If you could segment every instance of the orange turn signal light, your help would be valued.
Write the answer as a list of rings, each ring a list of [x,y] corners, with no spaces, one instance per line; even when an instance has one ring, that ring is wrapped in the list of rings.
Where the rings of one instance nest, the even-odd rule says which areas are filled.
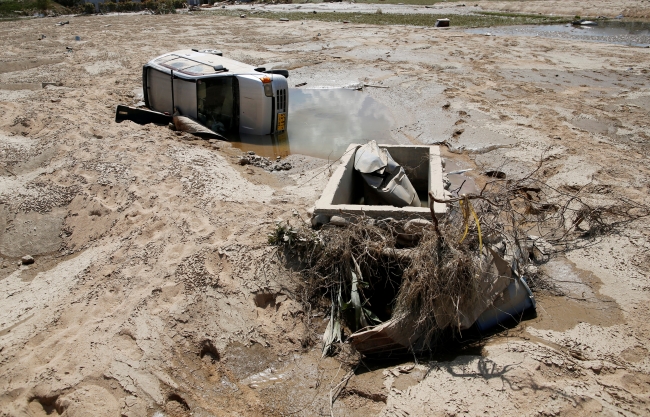
[[[269,76],[265,76],[260,78],[261,80],[264,84],[269,83],[273,82],[272,81],[270,77]]]

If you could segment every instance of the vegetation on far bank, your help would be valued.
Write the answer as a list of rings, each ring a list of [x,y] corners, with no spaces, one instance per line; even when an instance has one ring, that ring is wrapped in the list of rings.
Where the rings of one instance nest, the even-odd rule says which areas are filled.
[[[239,17],[242,13],[253,18],[300,20],[311,20],[335,22],[342,21],[361,24],[430,26],[435,26],[436,19],[450,18],[452,27],[482,27],[511,25],[563,23],[569,21],[567,17],[526,14],[487,12],[476,12],[468,15],[408,14],[382,13],[381,4],[401,2],[408,4],[430,5],[443,2],[443,0],[358,0],[362,3],[376,3],[378,7],[376,13],[342,12],[329,12],[309,13],[293,11],[280,12],[256,10],[244,12],[240,9],[218,9],[202,10],[202,12],[217,15]],[[65,14],[83,13],[91,14],[97,11],[92,3],[86,3],[82,0],[59,0],[55,2],[51,0],[0,0],[0,16],[4,18],[23,16],[31,16],[36,13]],[[186,0],[145,0],[140,2],[113,0],[107,0],[99,5],[99,11],[103,13],[118,12],[135,12],[143,10],[150,10],[155,13],[174,13],[186,4]],[[316,2],[312,0],[305,3]]]
[[[48,14],[81,14],[79,13],[91,14],[97,11],[93,3],[87,3],[82,0],[60,0],[56,2],[49,0],[0,0],[0,17],[5,18],[9,18],[23,16],[32,16],[37,13]],[[143,10],[150,10],[156,13],[164,14],[167,13],[174,13],[176,9],[184,8],[187,0],[146,0],[139,2],[111,0],[107,0],[103,3],[99,3],[99,11],[103,13],[116,12],[135,12]]]
[[[276,20],[283,18],[290,20],[312,20],[332,22],[346,22],[358,24],[395,25],[434,26],[437,19],[449,18],[452,27],[482,27],[512,25],[527,25],[561,23],[565,23],[571,20],[566,17],[552,16],[503,13],[491,13],[483,12],[469,15],[403,14],[382,13],[379,7],[376,13],[342,12],[320,12],[316,13],[296,12],[276,12],[256,10],[244,12],[240,9],[221,9],[206,11],[215,15],[239,17],[242,13],[251,18],[262,18]]]

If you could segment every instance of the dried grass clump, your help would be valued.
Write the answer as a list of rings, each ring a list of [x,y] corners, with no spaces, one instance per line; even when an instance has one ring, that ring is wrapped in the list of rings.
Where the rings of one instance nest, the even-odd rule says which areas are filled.
[[[334,340],[341,339],[341,329],[352,332],[371,325],[378,324],[389,317],[400,318],[412,325],[429,341],[438,330],[451,326],[459,329],[462,312],[458,311],[480,298],[479,278],[486,268],[480,254],[476,227],[470,227],[466,238],[460,243],[462,230],[457,223],[457,216],[450,216],[454,219],[440,225],[437,233],[431,222],[416,233],[405,233],[405,222],[391,219],[377,220],[365,217],[355,217],[345,227],[325,225],[320,231],[314,232],[305,222],[295,226],[279,224],[269,242],[281,245],[283,259],[299,270],[303,279],[303,291],[311,305],[330,306],[331,325],[340,327],[328,329],[336,334]],[[380,295],[391,294],[388,298]]]
[[[396,251],[399,222],[391,221],[377,221],[364,217],[355,218],[344,227],[326,226],[316,233],[306,222],[300,222],[296,227],[286,223],[278,225],[274,234],[269,240],[271,244],[279,244],[283,249],[281,256],[300,270],[311,298],[321,299],[324,294],[336,299],[339,286],[346,288],[351,285],[351,272],[355,270],[354,262],[358,264],[364,278],[369,280],[363,282],[371,288],[380,283],[374,277],[385,276],[385,272],[395,268],[404,269],[408,264],[408,259],[400,257],[400,252]],[[341,296],[349,294],[349,290]]]
[[[417,247],[412,250],[411,261],[404,272],[401,287],[396,300],[396,316],[414,322],[416,329],[424,335],[424,340],[429,341],[437,331],[450,325],[458,331],[461,326],[461,311],[477,303],[482,295],[480,291],[479,279],[485,271],[487,265],[479,251],[478,237],[466,239],[460,244],[461,230],[452,222],[445,222],[440,229],[440,236],[432,229],[425,231]]]

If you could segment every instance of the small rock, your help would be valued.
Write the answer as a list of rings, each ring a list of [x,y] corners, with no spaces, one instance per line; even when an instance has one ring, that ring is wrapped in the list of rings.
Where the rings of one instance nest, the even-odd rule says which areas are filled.
[[[449,109],[451,104],[448,102],[446,103],[441,107],[444,109]]]
[[[247,154],[250,155],[255,155],[255,152],[253,151],[248,151]]]
[[[433,224],[429,221],[424,219],[412,219],[407,222],[404,226],[404,231],[409,234],[414,234],[421,233],[423,229],[431,226]]]
[[[279,21],[285,22],[290,20],[287,18],[280,18]]]
[[[583,353],[583,352],[576,350],[570,350],[569,352],[572,357],[577,359],[583,361],[587,360]]]
[[[29,265],[34,263],[35,261],[33,257],[29,255],[28,255],[21,257],[21,261],[22,265]]]
[[[603,365],[600,363],[595,363],[594,365],[593,363],[590,367],[595,374],[600,374],[603,368]]]
[[[57,103],[61,101],[61,100],[57,98],[54,98],[52,99],[51,100],[52,103]]]
[[[529,252],[532,256],[535,262],[542,263],[547,261],[554,250],[553,246],[545,240],[539,236],[529,235],[526,242],[527,248]]]
[[[330,222],[330,217],[323,214],[318,214],[311,218],[311,223],[312,227],[319,227]]]
[[[246,16],[247,15],[244,14],[240,15],[240,18],[246,18]]]
[[[250,164],[250,160],[248,158],[240,157],[240,158],[238,162],[241,166],[246,165]]]
[[[347,226],[349,223],[349,221],[344,218],[340,216],[332,216],[330,219],[330,224],[337,226]]]
[[[444,174],[443,177],[443,187],[445,190],[449,190],[452,184],[447,175],[448,174]]]
[[[528,265],[525,267],[525,271],[524,271],[527,276],[533,276],[538,274],[539,273],[539,269],[537,266],[533,265]]]

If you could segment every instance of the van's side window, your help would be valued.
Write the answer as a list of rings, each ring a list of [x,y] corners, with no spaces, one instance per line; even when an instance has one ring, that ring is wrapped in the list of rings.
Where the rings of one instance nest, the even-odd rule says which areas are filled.
[[[238,130],[238,119],[237,121],[238,107],[236,81],[235,77],[218,77],[206,79],[202,79],[197,82],[197,99],[198,121],[217,133],[223,133]]]

